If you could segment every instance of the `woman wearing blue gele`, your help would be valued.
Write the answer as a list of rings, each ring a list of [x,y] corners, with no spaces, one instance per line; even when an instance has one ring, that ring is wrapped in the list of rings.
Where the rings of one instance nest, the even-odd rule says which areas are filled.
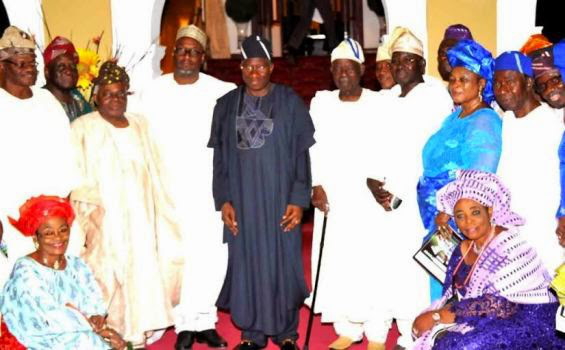
[[[454,179],[455,171],[459,169],[496,172],[501,152],[502,140],[502,120],[490,106],[494,98],[492,83],[494,67],[494,61],[490,52],[473,40],[460,40],[447,54],[449,62],[453,69],[450,75],[448,88],[456,108],[444,121],[439,129],[428,140],[423,149],[422,156],[424,173],[418,184],[418,202],[423,225],[429,232],[426,239],[436,230],[447,233],[449,217],[436,209],[435,199],[437,190]],[[440,297],[442,289],[441,283],[432,278],[431,282],[431,297],[433,301]]]

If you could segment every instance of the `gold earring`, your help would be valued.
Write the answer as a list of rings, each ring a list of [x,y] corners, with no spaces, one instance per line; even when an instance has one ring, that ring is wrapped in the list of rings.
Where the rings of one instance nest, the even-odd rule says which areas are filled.
[[[36,250],[39,249],[39,245],[37,239],[34,238],[33,241],[34,245]]]

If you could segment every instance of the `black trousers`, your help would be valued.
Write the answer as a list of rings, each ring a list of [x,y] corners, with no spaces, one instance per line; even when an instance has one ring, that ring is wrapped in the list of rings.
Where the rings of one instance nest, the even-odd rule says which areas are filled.
[[[335,20],[330,0],[303,0],[301,3],[301,17],[293,31],[288,42],[288,46],[294,49],[298,49],[309,30],[312,18],[315,8],[318,8],[324,22],[324,26],[326,34],[326,38],[329,49],[332,50],[336,45]]]
[[[297,341],[298,337],[299,309],[295,310],[288,310],[290,317],[289,319],[290,321],[287,327],[280,334],[272,335],[267,335],[261,331],[249,330],[242,330],[241,339],[246,340],[252,341],[261,347],[266,347],[268,339],[269,336],[276,345],[281,345],[284,340],[289,339]]]

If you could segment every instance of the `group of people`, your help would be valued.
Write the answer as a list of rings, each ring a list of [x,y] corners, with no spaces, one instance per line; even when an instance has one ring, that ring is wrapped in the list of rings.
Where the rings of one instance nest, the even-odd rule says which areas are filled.
[[[394,320],[401,333],[396,349],[525,348],[553,349],[565,347],[555,328],[557,301],[549,288],[553,270],[562,262],[565,237],[565,147],[561,109],[565,106],[565,42],[553,45],[536,35],[522,48],[527,52],[509,51],[494,59],[464,25],[450,25],[438,50],[438,67],[446,84],[427,75],[422,42],[407,28],[398,27],[385,38],[377,51],[377,78],[382,88],[378,93],[360,86],[365,60],[362,46],[353,39],[345,39],[331,53],[331,71],[337,90],[317,92],[309,108],[291,88],[270,82],[274,67],[270,42],[253,34],[241,44],[243,85],[238,87],[201,72],[207,47],[207,35],[194,25],[179,28],[173,52],[174,72],[160,77],[130,98],[128,73],[114,61],[104,62],[94,83],[92,105],[76,91],[78,54],[69,39],[57,37],[43,52],[47,85],[38,88],[34,38],[17,28],[9,27],[0,40],[0,103],[6,112],[0,123],[0,157],[5,163],[0,189],[0,219],[3,229],[0,269],[2,329],[0,343],[12,342],[31,349],[134,349],[154,342],[172,325],[178,334],[175,348],[187,350],[197,341],[217,349],[229,345],[216,330],[217,307],[228,310],[241,335],[237,350],[264,349],[269,338],[283,350],[297,350],[299,308],[309,300],[301,253],[303,212],[312,204],[316,207],[312,265],[322,264],[316,309],[339,336],[328,348],[342,350],[367,337],[369,350],[385,349],[386,334]],[[432,279],[411,257],[433,233],[450,234],[452,228],[465,238],[450,257],[445,282]],[[316,260],[321,231],[321,214],[330,216],[322,262]],[[512,191],[512,204],[525,218],[513,212],[507,183]]]

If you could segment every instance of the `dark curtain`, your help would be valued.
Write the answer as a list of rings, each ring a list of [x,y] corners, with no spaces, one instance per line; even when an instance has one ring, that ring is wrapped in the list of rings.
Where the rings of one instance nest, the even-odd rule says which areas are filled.
[[[383,17],[385,16],[385,13],[384,8],[382,2],[382,0],[368,0],[368,7],[378,15],[378,16]]]
[[[6,10],[4,5],[3,2],[0,2],[0,35],[3,33],[6,28],[10,25]]]
[[[536,10],[536,26],[543,26],[542,34],[543,34],[551,41],[555,43],[565,38],[565,1],[561,0],[538,0]]]

